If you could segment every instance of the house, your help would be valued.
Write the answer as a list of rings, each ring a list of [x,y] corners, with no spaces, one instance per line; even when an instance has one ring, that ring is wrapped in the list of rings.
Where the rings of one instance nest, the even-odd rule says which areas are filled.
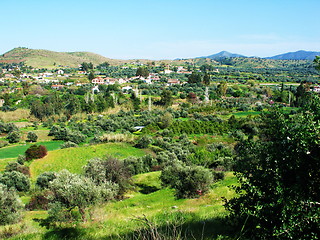
[[[94,95],[95,92],[99,93],[100,92],[99,87],[98,85],[97,85],[92,88],[92,92]]]
[[[54,89],[59,90],[64,88],[64,85],[52,85],[51,88]]]
[[[4,99],[0,99],[0,107],[2,107],[5,101]]]
[[[314,86],[312,91],[318,93],[320,92],[320,86]]]
[[[126,92],[130,92],[128,91],[132,90],[132,87],[128,86],[124,87],[122,87],[122,91]]]
[[[181,83],[180,80],[176,79],[168,79],[167,85],[170,86],[176,84],[180,84]]]
[[[93,81],[90,81],[94,84],[104,84],[105,83],[105,79],[103,79],[103,78],[99,76],[100,77],[97,77],[91,80]]]
[[[164,72],[164,74],[169,74],[173,72],[173,71],[169,69],[165,69]]]
[[[63,75],[64,73],[65,72],[61,69],[60,68],[57,72],[58,75]]]

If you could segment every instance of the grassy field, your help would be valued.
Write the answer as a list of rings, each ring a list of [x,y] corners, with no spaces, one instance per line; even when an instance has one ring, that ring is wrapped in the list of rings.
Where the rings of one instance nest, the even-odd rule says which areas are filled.
[[[23,155],[26,150],[32,145],[36,144],[38,145],[42,145],[46,146],[47,150],[50,151],[55,150],[60,148],[60,145],[64,142],[62,141],[49,141],[45,142],[42,142],[30,143],[19,145],[12,146],[6,147],[0,149],[0,159],[13,158],[19,157],[18,156],[19,154]]]
[[[131,156],[141,156],[145,155],[145,152],[139,149],[133,147],[127,144],[121,143],[109,143],[105,144],[93,145],[83,147],[62,149],[49,152],[47,156],[41,159],[35,160],[31,163],[30,168],[31,174],[31,178],[34,179],[40,174],[46,171],[59,171],[63,169],[66,169],[74,173],[82,173],[82,167],[86,164],[88,160],[98,157],[102,157],[108,154],[114,157],[121,159]]]
[[[61,229],[49,230],[39,226],[36,222],[32,221],[33,218],[42,218],[46,217],[46,211],[35,211],[27,212],[24,221],[13,226],[12,229],[17,229],[17,236],[10,238],[15,240],[30,239],[39,240],[44,239],[48,240],[73,239],[81,240],[136,239],[142,229],[146,227],[145,219],[158,232],[164,231],[178,234],[183,231],[186,235],[188,239],[223,239],[233,239],[229,235],[229,230],[223,221],[227,214],[223,206],[224,202],[222,197],[229,199],[235,195],[234,191],[230,190],[229,186],[236,183],[236,179],[232,173],[227,173],[226,178],[223,180],[213,184],[209,193],[197,199],[183,199],[177,200],[172,189],[163,188],[147,194],[142,193],[142,188],[138,187],[130,193],[129,197],[121,201],[110,202],[92,209],[92,218],[86,222]],[[160,172],[153,172],[135,176],[133,180],[136,185],[161,188],[159,177]],[[6,227],[0,227],[0,232]]]

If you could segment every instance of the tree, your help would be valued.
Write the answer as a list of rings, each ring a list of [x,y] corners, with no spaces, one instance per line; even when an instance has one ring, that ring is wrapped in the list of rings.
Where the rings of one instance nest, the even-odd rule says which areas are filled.
[[[95,77],[94,73],[91,71],[88,76],[88,80],[90,81],[94,79]]]
[[[2,174],[0,174],[0,183],[1,183],[9,187],[10,188],[14,188],[18,191],[22,191],[24,192],[29,191],[30,187],[30,182],[27,176],[21,173],[22,172],[12,171],[8,171],[10,172],[5,172]]]
[[[160,97],[161,97],[160,102],[163,105],[167,107],[172,105],[173,99],[172,94],[173,93],[169,90],[164,89],[161,94]]]
[[[189,75],[188,80],[188,82],[189,84],[194,83],[200,83],[202,81],[202,77],[200,73],[194,72],[191,73],[193,74]]]
[[[100,201],[101,197],[101,193],[102,189],[98,187],[88,178],[75,174],[73,174],[66,170],[63,170],[57,174],[56,178],[49,183],[49,190],[52,191],[52,196],[50,200],[51,204],[48,213],[50,218],[46,220],[51,222],[62,221],[71,221],[75,220],[72,213],[74,211],[78,211],[80,214],[83,221],[86,219],[86,209],[90,206],[95,204]]]
[[[238,155],[234,169],[241,185],[235,188],[239,195],[228,202],[226,206],[231,213],[232,221],[238,223],[247,237],[251,239],[257,238],[262,239],[318,239],[320,235],[319,229],[320,219],[320,174],[319,170],[320,166],[319,156],[320,152],[320,146],[318,140],[320,136],[319,114],[320,98],[315,95],[302,112],[292,116],[283,113],[278,110],[263,115],[261,128],[258,140],[251,139],[242,141],[235,147]]]
[[[21,213],[23,208],[23,206],[16,192],[13,188],[10,188],[5,185],[0,183],[0,225],[2,225],[11,224],[19,221],[21,217]]]
[[[29,133],[28,131],[27,137],[27,141],[32,142],[36,142],[38,138],[38,137],[35,132],[30,131]]]
[[[106,184],[110,186],[110,182],[119,186],[117,196],[122,197],[123,195],[131,185],[131,175],[126,167],[123,162],[109,156],[104,159],[98,159],[100,158],[90,160],[84,168],[85,176],[91,179],[97,186],[102,186]]]
[[[224,97],[226,95],[227,89],[228,87],[226,82],[221,82],[217,87],[217,93],[220,97]]]
[[[147,78],[149,76],[149,72],[147,68],[143,67],[139,67],[136,72],[136,76],[141,76],[145,78]]]
[[[33,159],[38,159],[43,157],[47,155],[47,150],[45,146],[41,145],[32,145],[25,151],[26,161],[29,161]]]
[[[206,86],[210,85],[210,75],[207,73],[206,72],[203,78],[203,81],[204,85],[208,85]]]
[[[55,172],[45,172],[41,174],[37,177],[36,184],[40,189],[44,189],[49,188],[49,183],[55,179],[56,179],[57,175],[57,173]]]
[[[12,131],[8,133],[7,138],[10,144],[11,143],[16,143],[20,141],[21,136],[20,131]]]
[[[163,169],[160,178],[163,184],[166,186],[172,187],[176,190],[175,194],[177,198],[195,198],[200,196],[206,193],[209,189],[209,187],[213,180],[213,176],[211,172],[207,169],[201,166],[187,166],[181,162],[177,161]]]
[[[313,62],[314,62],[316,70],[320,71],[320,56],[316,56]]]

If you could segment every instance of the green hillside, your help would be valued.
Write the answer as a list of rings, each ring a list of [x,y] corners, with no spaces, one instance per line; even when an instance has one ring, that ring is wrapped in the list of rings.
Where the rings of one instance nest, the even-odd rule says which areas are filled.
[[[101,64],[106,61],[110,62],[112,60],[97,54],[88,52],[57,52],[46,50],[33,49],[23,48],[15,48],[0,56],[0,62],[5,62],[9,63],[16,62],[16,63],[20,62],[24,62],[26,65],[39,68],[51,68],[61,66],[76,67],[83,62],[91,62],[95,65]]]

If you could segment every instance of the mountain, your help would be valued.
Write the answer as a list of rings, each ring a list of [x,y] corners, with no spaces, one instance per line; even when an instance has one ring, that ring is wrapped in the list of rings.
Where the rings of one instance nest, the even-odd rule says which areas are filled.
[[[314,56],[320,56],[320,52],[307,51],[301,50],[299,51],[286,53],[278,55],[272,57],[268,57],[265,59],[283,60],[312,60],[316,57]]]
[[[77,67],[83,62],[91,62],[95,65],[100,64],[107,61],[111,63],[118,60],[110,59],[94,53],[88,52],[57,52],[46,50],[32,49],[20,47],[19,48],[15,48],[7,52],[0,57],[0,62],[14,63],[24,62],[26,65],[38,68],[53,68],[59,66]]]
[[[219,53],[207,56],[201,57],[200,58],[218,59],[225,58],[230,58],[243,57],[247,57],[239,54],[236,54],[225,51],[222,51],[220,52]]]

